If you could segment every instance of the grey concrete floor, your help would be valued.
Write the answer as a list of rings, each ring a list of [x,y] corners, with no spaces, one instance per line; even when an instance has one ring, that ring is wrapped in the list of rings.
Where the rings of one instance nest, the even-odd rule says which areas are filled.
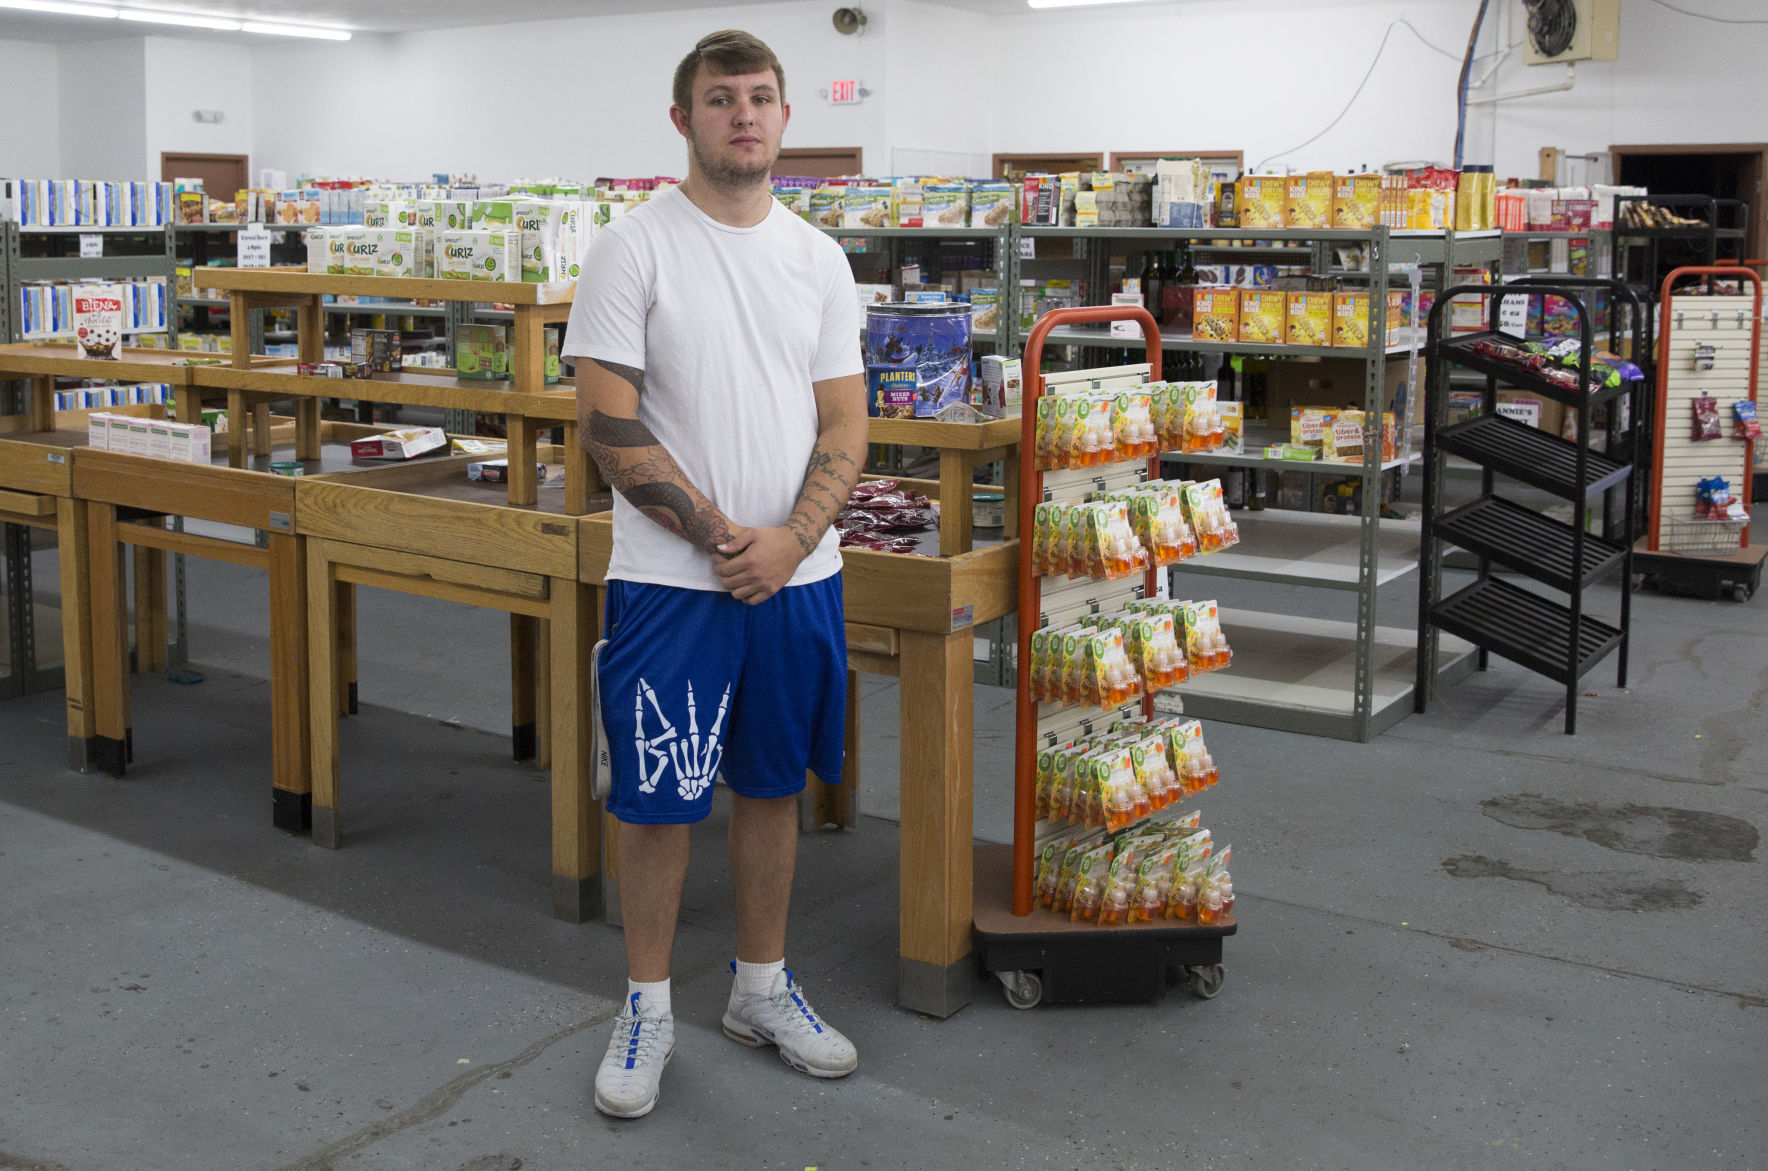
[[[1630,688],[1604,669],[1588,681],[1576,738],[1562,735],[1556,687],[1500,661],[1367,746],[1212,723],[1207,733],[1225,780],[1201,801],[1206,824],[1234,847],[1241,933],[1226,942],[1227,987],[1208,1003],[1174,989],[1158,1005],[1010,1009],[988,983],[949,1021],[896,1008],[895,682],[866,679],[860,828],[803,839],[789,958],[819,1007],[861,1047],[860,1072],[840,1083],[809,1080],[719,1034],[732,934],[722,855],[723,804],[698,832],[676,960],[678,1049],[652,1117],[618,1124],[594,1113],[589,1085],[624,983],[618,930],[550,919],[545,777],[508,759],[505,621],[500,615],[362,591],[362,714],[342,723],[345,848],[329,853],[269,827],[263,578],[233,567],[191,561],[192,646],[201,684],[138,676],[133,690],[136,763],[124,781],[65,772],[61,696],[42,694],[0,704],[0,1169],[270,1168],[877,1167],[1768,1167],[1761,1103],[1768,1035],[1760,826],[1768,815],[1768,605],[1639,596]],[[1009,821],[1010,695],[977,691],[977,835],[1001,841]]]

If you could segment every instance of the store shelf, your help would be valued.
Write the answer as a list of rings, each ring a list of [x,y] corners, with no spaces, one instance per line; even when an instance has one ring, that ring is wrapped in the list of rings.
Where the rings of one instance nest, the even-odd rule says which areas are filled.
[[[1173,567],[1179,574],[1226,577],[1354,591],[1361,588],[1360,557],[1362,517],[1268,509],[1261,511],[1240,510],[1233,514],[1242,534],[1240,543],[1223,551],[1188,560]],[[1375,579],[1378,586],[1393,582],[1417,569],[1420,534],[1419,522],[1383,519],[1379,525]]]
[[[375,303],[343,303],[327,302],[322,305],[323,312],[354,316],[372,316],[376,315],[442,318],[448,315],[446,307]]]
[[[326,225],[302,223],[234,224],[209,223],[201,224],[178,223],[171,226],[177,233],[223,232],[237,232],[245,228],[263,228],[272,232],[303,232],[310,228],[337,226],[341,227],[346,225]]]
[[[20,224],[17,229],[21,236],[54,235],[76,236],[87,234],[124,235],[164,235],[167,225],[125,226],[72,225],[68,226],[33,226]]]
[[[1357,623],[1221,608],[1221,623],[1234,655],[1227,670],[1201,674],[1155,698],[1156,711],[1181,710],[1187,716],[1348,740],[1367,739],[1394,725],[1411,710],[1416,664],[1416,635],[1411,629],[1377,626],[1368,630],[1371,692],[1367,729],[1359,733],[1355,702]],[[1473,645],[1448,637],[1441,642],[1442,678],[1455,679],[1473,670]]]
[[[162,278],[170,285],[170,264],[164,252],[155,254],[82,258],[76,257],[19,257],[10,262],[11,277],[14,284],[44,281],[105,281]]]
[[[1536,428],[1494,414],[1477,416],[1439,431],[1436,441],[1444,450],[1490,468],[1499,473],[1570,500],[1594,496],[1628,479],[1631,468],[1592,451],[1587,454],[1586,476],[1581,493],[1577,480],[1578,447]]]
[[[72,341],[75,336],[74,330],[50,331],[26,332],[21,335],[23,340],[28,343],[45,342]],[[121,331],[124,337],[166,333],[170,330],[170,325],[161,325],[156,327],[126,328]]]
[[[181,307],[204,308],[226,310],[230,308],[230,301],[225,299],[192,297],[176,297],[175,304]]]
[[[1593,407],[1630,393],[1635,389],[1634,381],[1621,381],[1615,386],[1593,390],[1588,395],[1565,389],[1541,377],[1531,370],[1486,357],[1472,348],[1481,341],[1494,341],[1513,346],[1517,345],[1517,339],[1497,332],[1486,332],[1459,336],[1439,342],[1433,350],[1433,356],[1452,360],[1456,365],[1497,378],[1514,387],[1538,394],[1572,408],[1587,400]],[[1601,348],[1599,338],[1592,348]],[[1573,367],[1562,367],[1573,373],[1577,373]]]
[[[436,373],[409,371],[366,379],[336,379],[276,370],[243,370],[228,366],[200,367],[194,377],[198,385],[215,389],[242,390],[270,397],[326,397],[454,410],[515,414],[547,423],[576,421],[575,390],[570,384],[538,394],[524,394],[511,390],[509,381],[461,380],[444,370]]]
[[[1379,350],[1342,347],[1321,347],[1274,345],[1179,338],[1163,335],[1160,342],[1163,350],[1222,353],[1285,358],[1328,357],[1365,359],[1375,352],[1387,357],[1407,356],[1413,348],[1409,343]],[[1058,327],[1047,335],[1047,345],[1082,345],[1110,348],[1143,350],[1145,341],[1140,337],[1112,337],[1108,327]]]
[[[1578,622],[1576,667],[1568,674],[1572,612],[1565,606],[1496,578],[1484,578],[1430,607],[1432,620],[1439,628],[1563,685],[1573,685],[1624,640],[1621,629],[1583,615]]]
[[[1443,516],[1436,524],[1437,535],[1475,554],[1522,573],[1566,593],[1587,585],[1618,564],[1626,553],[1625,547],[1588,532],[1584,537],[1582,572],[1573,573],[1576,529],[1498,496],[1484,496]]]
[[[1281,472],[1294,472],[1318,475],[1357,475],[1363,472],[1363,463],[1318,460],[1304,461],[1270,458],[1261,454],[1266,446],[1290,443],[1290,433],[1286,430],[1259,428],[1246,431],[1243,454],[1214,452],[1200,453],[1163,452],[1161,459],[1207,466],[1248,467]],[[1421,456],[1415,453],[1381,463],[1380,470],[1386,472],[1419,462]]]
[[[969,451],[984,451],[1018,444],[1022,433],[1022,421],[1016,417],[992,420],[982,423],[949,423],[931,419],[886,419],[873,417],[868,420],[868,441],[872,443],[920,446]]]
[[[817,225],[820,231],[834,238],[925,239],[950,239],[991,240],[1002,235],[1002,227],[858,227],[854,228]]]
[[[531,306],[569,306],[576,282],[533,283],[509,281],[491,282],[448,279],[342,276],[310,273],[304,268],[287,267],[283,268],[218,268],[204,274],[209,286],[220,290],[294,295],[349,294],[402,299]]]
[[[1142,238],[1182,241],[1216,241],[1262,245],[1270,241],[1345,243],[1368,242],[1375,230],[1309,230],[1264,228],[1252,229],[1228,229],[1208,227],[1192,229],[1163,228],[1157,226],[1117,228],[1083,228],[1040,225],[1020,225],[1020,235],[1033,238],[1127,240]]]

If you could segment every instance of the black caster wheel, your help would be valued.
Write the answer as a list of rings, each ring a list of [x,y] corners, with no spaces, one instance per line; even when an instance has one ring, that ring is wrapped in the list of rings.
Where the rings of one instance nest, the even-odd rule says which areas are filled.
[[[1225,971],[1221,964],[1191,966],[1186,969],[1190,989],[1194,995],[1202,999],[1212,999],[1218,995],[1225,980]]]
[[[1041,1002],[1043,994],[1042,978],[1036,973],[1027,971],[996,972],[997,978],[1001,981],[1006,1000],[1014,1009],[1025,1010],[1033,1008]]]

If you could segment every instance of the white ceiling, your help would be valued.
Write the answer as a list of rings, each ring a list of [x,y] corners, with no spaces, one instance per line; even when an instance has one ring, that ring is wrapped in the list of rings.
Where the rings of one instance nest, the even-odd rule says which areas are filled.
[[[483,0],[164,0],[121,0],[122,5],[236,18],[325,24],[365,33],[388,33],[650,11],[703,9],[785,2],[781,0],[508,0],[490,5]],[[59,42],[151,35],[193,38],[209,37],[267,42],[275,38],[68,16],[58,16],[0,9],[0,40]],[[926,0],[931,3],[980,12],[1005,13],[1026,11],[1024,0]],[[829,0],[831,14],[841,0]],[[116,5],[119,0],[98,0]]]

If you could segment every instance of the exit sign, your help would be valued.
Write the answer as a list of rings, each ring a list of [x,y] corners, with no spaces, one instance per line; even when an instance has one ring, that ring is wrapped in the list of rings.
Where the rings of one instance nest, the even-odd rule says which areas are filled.
[[[856,104],[861,102],[857,80],[838,80],[830,83],[830,100],[832,104]]]

